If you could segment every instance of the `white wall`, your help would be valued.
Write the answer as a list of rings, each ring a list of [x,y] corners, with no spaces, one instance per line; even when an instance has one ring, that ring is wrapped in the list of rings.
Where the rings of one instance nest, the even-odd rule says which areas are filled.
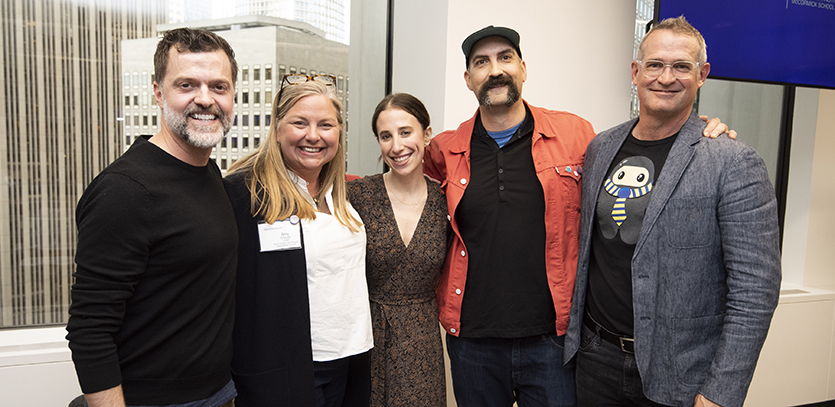
[[[812,157],[805,156],[804,159],[812,161],[811,181],[808,208],[809,223],[806,239],[806,254],[803,281],[804,285],[835,290],[835,250],[833,250],[833,231],[835,231],[835,212],[832,208],[835,201],[835,185],[833,185],[833,157],[835,157],[835,90],[821,90],[818,101],[815,137]]]
[[[20,406],[43,407],[66,406],[74,398],[81,394],[71,359],[71,355],[65,339],[66,331],[64,327],[39,328],[0,331],[0,398],[2,406]]]
[[[791,154],[784,226],[784,233],[782,258],[783,284],[803,285],[806,265],[810,202],[815,144],[819,111],[820,90],[799,87],[796,92],[795,108],[792,133]],[[823,110],[822,115],[828,115]]]
[[[471,33],[488,25],[511,27],[520,33],[520,46],[528,71],[528,79],[523,88],[522,97],[534,105],[576,113],[590,121],[598,132],[629,119],[630,67],[635,19],[635,3],[626,1],[592,0],[582,2],[563,0],[556,1],[518,0],[509,5],[506,1],[490,0],[430,0],[425,2],[395,1],[394,91],[413,93],[424,100],[432,115],[436,133],[448,129],[453,129],[474,114],[478,103],[466,86],[463,77],[465,65],[460,43]]]

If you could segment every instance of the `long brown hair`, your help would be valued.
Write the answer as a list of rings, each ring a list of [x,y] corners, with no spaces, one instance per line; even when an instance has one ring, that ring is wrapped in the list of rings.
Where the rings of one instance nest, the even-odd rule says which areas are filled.
[[[313,95],[323,95],[328,97],[334,106],[339,127],[339,139],[336,155],[330,162],[325,164],[319,174],[319,188],[316,196],[316,200],[333,186],[334,216],[344,225],[354,232],[358,232],[362,223],[351,215],[348,209],[345,180],[346,170],[344,139],[344,128],[341,103],[334,93],[332,87],[316,81],[310,81],[300,84],[287,86],[277,95],[272,112],[274,119],[270,125],[267,140],[260,145],[257,150],[236,162],[229,170],[228,175],[244,173],[251,196],[251,210],[253,215],[260,214],[269,223],[285,219],[295,214],[303,219],[316,219],[316,212],[299,191],[286,165],[277,135],[279,125],[293,106],[302,98]]]

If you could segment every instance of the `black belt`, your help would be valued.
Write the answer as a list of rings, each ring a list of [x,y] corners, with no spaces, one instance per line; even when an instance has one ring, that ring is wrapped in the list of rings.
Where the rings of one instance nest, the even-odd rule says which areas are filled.
[[[634,354],[634,339],[629,337],[617,335],[609,331],[595,322],[588,315],[584,315],[583,322],[585,326],[599,334],[600,338],[620,348],[624,353]]]

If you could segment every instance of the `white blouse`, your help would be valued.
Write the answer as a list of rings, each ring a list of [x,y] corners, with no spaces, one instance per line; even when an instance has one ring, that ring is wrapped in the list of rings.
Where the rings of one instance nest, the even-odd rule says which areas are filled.
[[[364,225],[356,234],[331,214],[317,212],[315,220],[301,220],[307,269],[313,360],[319,362],[330,361],[366,352],[373,347],[373,341],[369,299],[365,272],[366,236]],[[307,182],[295,175],[296,185],[311,205],[315,205],[307,189]],[[326,206],[334,213],[332,186],[325,195]],[[348,210],[356,219],[360,219],[358,214],[348,202]]]

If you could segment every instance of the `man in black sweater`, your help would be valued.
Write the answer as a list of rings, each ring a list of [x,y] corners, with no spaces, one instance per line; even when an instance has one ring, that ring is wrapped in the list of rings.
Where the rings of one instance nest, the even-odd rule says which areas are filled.
[[[229,406],[236,393],[230,374],[231,343],[234,309],[234,275],[237,258],[237,233],[233,212],[222,183],[220,170],[210,158],[212,147],[224,137],[231,127],[237,66],[232,49],[226,41],[212,32],[185,28],[168,31],[156,49],[154,93],[164,118],[160,132],[149,138],[139,138],[124,155],[107,167],[88,187],[77,205],[78,242],[75,277],[67,336],[81,387],[88,406],[152,406],[172,404],[188,406]]]

